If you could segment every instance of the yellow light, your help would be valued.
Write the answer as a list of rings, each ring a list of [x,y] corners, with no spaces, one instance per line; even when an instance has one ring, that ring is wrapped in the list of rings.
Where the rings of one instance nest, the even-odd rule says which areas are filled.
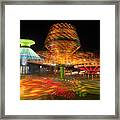
[[[86,59],[85,59],[82,61],[86,61]]]

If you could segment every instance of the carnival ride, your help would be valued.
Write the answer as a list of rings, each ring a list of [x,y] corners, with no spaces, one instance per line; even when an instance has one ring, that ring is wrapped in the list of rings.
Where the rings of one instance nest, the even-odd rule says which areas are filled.
[[[50,64],[55,64],[56,66],[56,64],[60,66],[60,75],[61,79],[64,79],[64,66],[66,65],[70,65],[71,63],[71,57],[75,51],[80,48],[80,41],[77,34],[75,27],[70,24],[66,23],[59,23],[52,25],[50,29],[46,39],[45,42],[45,46],[49,51],[52,54],[49,57],[53,63]]]
[[[31,61],[32,63],[39,64],[47,65],[52,66],[59,66],[60,70],[60,78],[63,79],[64,79],[64,67],[69,66],[73,66],[77,68],[81,71],[85,71],[87,75],[88,74],[93,74],[93,75],[99,72],[100,72],[99,59],[99,55],[95,56],[97,55],[95,53],[87,52],[82,52],[77,50],[80,48],[80,41],[77,33],[75,27],[70,24],[66,23],[58,23],[51,26],[48,34],[44,44],[45,44],[45,47],[49,50],[44,51],[40,51],[36,53],[39,54],[37,55],[45,57],[43,61]]]
[[[36,43],[32,40],[28,39],[20,39],[20,46],[21,44],[20,51],[20,61],[21,69],[21,73],[27,74],[29,70],[29,66],[27,66],[27,63],[30,61],[39,61],[43,59],[33,51],[30,47],[30,46],[35,44]]]

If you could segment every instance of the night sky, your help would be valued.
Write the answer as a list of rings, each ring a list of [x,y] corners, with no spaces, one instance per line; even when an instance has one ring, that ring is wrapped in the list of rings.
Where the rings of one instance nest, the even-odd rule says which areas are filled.
[[[34,40],[36,44],[30,47],[35,51],[46,50],[46,48],[44,46],[44,42],[46,38],[50,28],[53,24],[58,23],[65,23],[65,22],[75,26],[78,35],[80,40],[81,48],[80,47],[79,51],[88,51],[92,52],[97,51],[95,52],[100,52],[100,21],[98,20],[21,20],[20,23],[20,39],[30,39]]]

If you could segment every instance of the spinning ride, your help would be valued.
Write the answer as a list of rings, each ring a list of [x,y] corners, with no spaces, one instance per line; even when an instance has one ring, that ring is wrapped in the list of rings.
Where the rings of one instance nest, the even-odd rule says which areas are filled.
[[[43,59],[39,57],[30,47],[30,46],[35,44],[36,43],[32,40],[28,39],[20,39],[20,46],[21,44],[20,51],[20,58],[21,72],[23,74],[27,74],[29,70],[29,66],[27,66],[27,63],[33,61],[39,61]]]
[[[54,63],[55,64],[60,65],[60,73],[61,79],[64,79],[64,66],[66,65],[70,65],[71,63],[71,55],[80,48],[80,43],[77,32],[76,33],[76,28],[70,24],[66,23],[59,23],[52,25],[47,36],[47,37],[45,41],[45,47],[50,51],[51,55],[52,56],[50,56]]]

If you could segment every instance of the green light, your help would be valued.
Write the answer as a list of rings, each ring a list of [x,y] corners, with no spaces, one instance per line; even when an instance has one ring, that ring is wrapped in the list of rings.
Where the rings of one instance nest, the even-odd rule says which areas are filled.
[[[32,40],[28,39],[20,39],[20,45],[22,46],[26,46],[30,47],[30,46],[35,44],[36,43]]]
[[[60,66],[60,78],[63,79],[64,79],[64,66]]]

